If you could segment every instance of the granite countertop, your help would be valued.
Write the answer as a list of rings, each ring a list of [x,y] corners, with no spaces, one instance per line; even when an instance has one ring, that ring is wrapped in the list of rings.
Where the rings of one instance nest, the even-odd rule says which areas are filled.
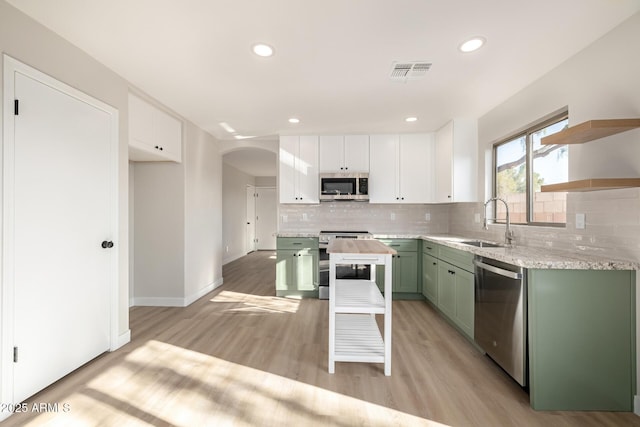
[[[374,239],[420,239],[434,242],[449,247],[526,268],[539,269],[565,269],[588,270],[640,270],[640,263],[626,260],[619,260],[583,253],[562,251],[557,249],[519,246],[512,248],[503,247],[491,248],[482,248],[460,243],[466,240],[479,240],[473,238],[450,235],[431,235],[386,233],[374,233]],[[277,233],[277,237],[318,237],[318,233],[306,232]]]
[[[565,269],[588,270],[638,270],[640,266],[636,262],[612,259],[578,252],[569,252],[548,248],[518,246],[511,248],[506,247],[488,248],[482,248],[460,243],[466,240],[482,240],[448,235],[423,235],[418,238],[434,242],[446,246],[522,267],[534,269]],[[413,235],[395,235],[394,238],[417,238]],[[376,235],[375,238],[390,238],[389,235]]]

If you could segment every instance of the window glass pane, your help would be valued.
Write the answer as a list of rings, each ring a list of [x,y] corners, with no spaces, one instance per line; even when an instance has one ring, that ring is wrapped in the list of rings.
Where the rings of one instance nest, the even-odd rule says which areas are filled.
[[[527,180],[526,165],[526,134],[500,145],[496,146],[496,196],[505,200],[509,206],[511,223],[527,223],[526,204],[526,184]],[[502,220],[506,219],[506,211],[503,203],[495,203],[496,213],[495,218]]]
[[[544,193],[540,191],[541,185],[553,184],[568,181],[568,145],[541,145],[540,139],[557,132],[567,127],[569,121],[565,119],[542,129],[531,134],[532,142],[532,182],[533,196],[532,211],[533,222],[554,223],[566,223],[566,192]]]

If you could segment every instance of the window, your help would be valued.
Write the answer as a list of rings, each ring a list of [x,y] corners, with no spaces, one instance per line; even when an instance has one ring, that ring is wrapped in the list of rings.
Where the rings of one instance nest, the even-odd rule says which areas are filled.
[[[563,226],[566,222],[566,192],[541,192],[541,186],[568,181],[568,145],[541,145],[541,139],[566,128],[568,124],[567,112],[494,145],[494,195],[505,200],[509,207],[510,219],[513,224],[550,225]],[[506,209],[502,203],[495,203],[497,223],[506,220]]]

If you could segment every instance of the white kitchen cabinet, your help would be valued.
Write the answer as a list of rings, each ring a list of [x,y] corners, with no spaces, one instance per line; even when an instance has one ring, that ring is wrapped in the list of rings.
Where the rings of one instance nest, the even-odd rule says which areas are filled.
[[[132,94],[129,94],[129,159],[135,161],[172,161],[180,163],[182,159],[182,125],[179,120]]]
[[[477,202],[477,147],[478,143],[477,132],[477,121],[470,119],[453,119],[436,132],[435,163],[435,203],[464,202]]]
[[[433,172],[434,145],[435,141],[433,133],[426,133],[422,134],[388,135],[370,135],[370,161],[369,190],[371,203],[429,203],[433,201],[434,178]]]
[[[319,168],[321,173],[338,173],[342,172],[357,173],[364,173],[369,172],[369,135],[333,135],[331,136],[320,136],[319,145]]]
[[[319,203],[318,152],[318,136],[281,136],[279,152],[279,203]]]

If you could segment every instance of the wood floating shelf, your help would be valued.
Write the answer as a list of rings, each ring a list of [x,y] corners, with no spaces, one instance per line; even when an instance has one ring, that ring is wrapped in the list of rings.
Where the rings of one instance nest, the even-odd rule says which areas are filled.
[[[604,190],[640,187],[640,178],[602,178],[598,179],[587,179],[555,184],[545,185],[541,187],[541,192],[579,192]]]
[[[566,144],[578,144],[587,142],[630,130],[640,127],[640,119],[607,119],[603,120],[591,120],[585,122],[548,136],[541,139],[541,145]]]

